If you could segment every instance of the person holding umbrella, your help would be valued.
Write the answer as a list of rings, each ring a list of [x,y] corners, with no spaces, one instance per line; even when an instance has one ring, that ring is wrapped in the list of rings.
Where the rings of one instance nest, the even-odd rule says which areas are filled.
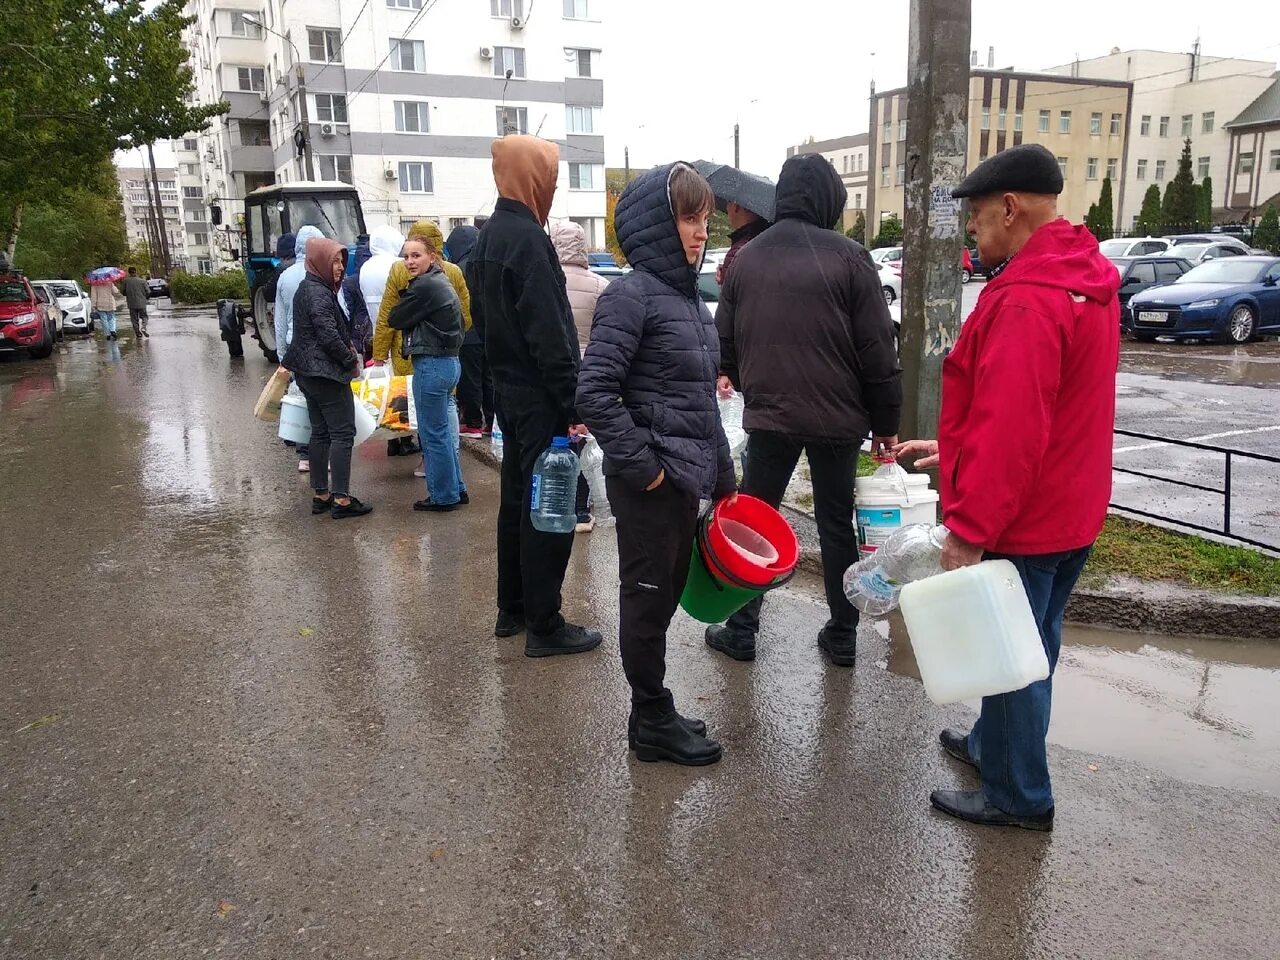
[[[101,267],[89,272],[86,276],[86,281],[90,287],[90,295],[91,309],[96,312],[101,323],[106,341],[118,340],[116,315],[118,295],[113,283],[125,276],[125,272],[116,267]]]

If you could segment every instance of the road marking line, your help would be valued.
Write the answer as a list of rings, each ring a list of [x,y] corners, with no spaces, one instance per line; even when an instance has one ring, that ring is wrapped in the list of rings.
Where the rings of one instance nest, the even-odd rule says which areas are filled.
[[[1200,443],[1235,436],[1246,435],[1280,430],[1280,424],[1262,427],[1234,430],[1188,438],[1184,442]],[[1113,449],[1113,455],[1146,450],[1174,445],[1167,442],[1154,442],[1132,446]]]

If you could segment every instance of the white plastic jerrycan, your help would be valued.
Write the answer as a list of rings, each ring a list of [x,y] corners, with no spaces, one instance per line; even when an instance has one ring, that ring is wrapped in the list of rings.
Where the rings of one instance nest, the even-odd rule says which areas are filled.
[[[1015,566],[1007,560],[994,560],[932,576],[901,587],[900,606],[927,695],[936,704],[943,705],[1017,690],[1049,676],[1049,662],[1023,585]]]

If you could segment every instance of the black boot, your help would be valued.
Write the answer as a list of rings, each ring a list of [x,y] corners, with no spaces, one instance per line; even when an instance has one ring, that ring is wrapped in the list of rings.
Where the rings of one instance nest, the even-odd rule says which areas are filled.
[[[683,724],[691,731],[700,736],[705,736],[707,729],[705,721],[695,718],[687,718],[677,713],[676,715]],[[631,750],[636,749],[636,729],[638,717],[633,707],[628,718],[628,743]]]
[[[756,654],[755,636],[737,631],[726,625],[713,625],[707,627],[704,634],[707,645],[738,661],[754,661]]]
[[[856,647],[855,643],[856,631],[846,631],[836,627],[830,621],[820,630],[817,638],[819,647],[828,657],[834,665],[848,667],[854,666],[856,658]]]
[[[499,609],[494,632],[496,637],[503,638],[508,638],[525,631],[526,626],[523,613],[514,613]]]
[[[682,765],[697,766],[709,765],[721,760],[722,752],[719,743],[693,731],[676,712],[672,712],[658,719],[637,718],[635,741],[635,753],[638,760],[645,762],[666,761]]]
[[[532,658],[583,653],[595,649],[602,641],[602,635],[598,632],[565,622],[560,628],[550,633],[542,634],[530,630],[526,632],[525,656]]]

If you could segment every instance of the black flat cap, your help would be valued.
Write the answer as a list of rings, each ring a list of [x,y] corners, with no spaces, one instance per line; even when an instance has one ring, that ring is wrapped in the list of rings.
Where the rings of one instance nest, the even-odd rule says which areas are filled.
[[[997,153],[978,165],[951,194],[953,198],[965,198],[995,193],[1016,192],[1059,195],[1063,189],[1063,177],[1055,156],[1044,146],[1037,144],[1022,144]]]

